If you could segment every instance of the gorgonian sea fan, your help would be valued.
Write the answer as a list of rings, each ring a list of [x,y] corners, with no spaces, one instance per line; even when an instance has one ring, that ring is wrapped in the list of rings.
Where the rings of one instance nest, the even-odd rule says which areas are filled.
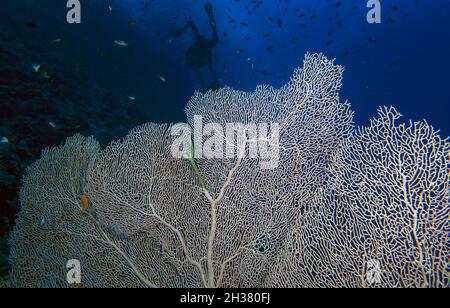
[[[338,94],[344,69],[320,54],[306,54],[303,68],[297,70],[289,83],[280,89],[260,85],[252,94],[225,88],[204,94],[196,93],[186,107],[187,122],[193,125],[195,115],[201,115],[205,122],[224,123],[279,123],[279,168],[262,169],[260,159],[243,156],[221,159],[195,158],[196,173],[191,163],[171,156],[171,126],[148,124],[136,128],[126,137],[101,150],[92,138],[72,137],[61,147],[44,151],[41,160],[30,167],[24,179],[21,194],[22,211],[11,239],[12,244],[10,286],[67,286],[65,263],[75,258],[82,262],[83,277],[82,286],[179,287],[366,287],[378,286],[448,287],[449,229],[448,191],[449,187],[449,142],[442,138],[425,122],[398,125],[399,114],[392,108],[381,109],[379,117],[373,120],[370,127],[354,131],[349,103],[340,102]],[[82,215],[81,198],[85,194],[90,200],[89,215]],[[251,142],[247,140],[237,147],[244,150]]]

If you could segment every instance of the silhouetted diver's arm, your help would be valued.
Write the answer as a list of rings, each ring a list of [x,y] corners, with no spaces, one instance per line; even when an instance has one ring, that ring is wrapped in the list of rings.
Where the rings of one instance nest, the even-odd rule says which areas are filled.
[[[198,29],[192,20],[190,20],[185,26],[177,30],[173,31],[173,34],[177,37],[179,36],[190,29],[193,31],[196,40],[200,39],[201,37],[200,33]]]

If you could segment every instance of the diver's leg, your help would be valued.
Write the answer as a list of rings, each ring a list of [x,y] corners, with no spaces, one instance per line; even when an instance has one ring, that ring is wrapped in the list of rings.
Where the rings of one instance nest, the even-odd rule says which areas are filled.
[[[213,8],[211,3],[207,3],[205,6],[205,10],[207,13],[209,18],[209,22],[212,29],[213,34],[213,38],[210,42],[210,46],[211,48],[215,47],[218,43],[218,33],[216,25],[216,22],[213,13]]]
[[[204,6],[204,8],[208,15],[212,15],[213,10],[212,3],[208,2],[210,3],[206,3]]]

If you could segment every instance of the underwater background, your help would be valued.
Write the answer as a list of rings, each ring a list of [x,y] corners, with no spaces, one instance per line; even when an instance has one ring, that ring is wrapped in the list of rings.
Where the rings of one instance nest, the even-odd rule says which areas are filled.
[[[212,24],[204,7],[207,1],[163,0],[81,0],[81,24],[67,24],[67,0],[0,0],[0,276],[8,273],[6,233],[14,226],[14,218],[19,210],[17,197],[21,178],[27,166],[39,157],[42,149],[60,144],[68,137],[76,133],[92,135],[104,145],[123,136],[133,127],[146,122],[169,123],[185,121],[184,108],[194,91],[204,91],[219,85],[252,92],[258,83],[279,87],[284,85],[301,62],[306,52],[321,52],[345,68],[341,98],[350,102],[355,113],[355,125],[365,125],[375,116],[379,105],[393,105],[408,119],[426,121],[440,130],[443,137],[450,135],[449,111],[450,53],[450,2],[446,0],[422,0],[382,1],[382,24],[368,24],[366,0],[341,1],[333,0],[211,0],[214,20]],[[200,75],[186,61],[186,54],[196,39],[191,28],[179,31],[191,19],[201,34],[211,41],[216,28],[218,41],[211,51],[212,72],[204,68],[199,69]],[[210,55],[196,52],[199,59]]]

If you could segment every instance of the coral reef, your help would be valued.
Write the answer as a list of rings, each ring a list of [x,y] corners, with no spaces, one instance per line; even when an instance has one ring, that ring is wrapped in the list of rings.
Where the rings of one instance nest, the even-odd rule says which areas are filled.
[[[297,286],[300,280],[303,287],[368,287],[372,286],[396,288],[413,287],[448,287],[450,276],[448,262],[450,255],[448,232],[450,225],[449,192],[450,184],[450,143],[439,136],[437,131],[425,122],[402,123],[400,115],[393,107],[379,109],[379,116],[371,121],[370,127],[361,128],[344,141],[332,160],[329,183],[310,204],[312,210],[300,217],[288,236],[283,257],[274,269],[271,286]]]
[[[126,134],[130,129],[144,121],[133,105],[124,107],[111,93],[94,84],[83,70],[67,68],[55,62],[55,59],[67,59],[67,63],[74,63],[70,56],[57,50],[50,51],[38,57],[49,64],[50,78],[43,78],[32,70],[31,65],[35,56],[32,48],[26,48],[34,38],[30,35],[15,37],[13,26],[4,22],[0,27],[0,99],[2,109],[0,115],[0,138],[6,137],[9,142],[0,144],[0,193],[2,197],[0,201],[0,253],[6,257],[0,259],[0,276],[6,272],[7,267],[6,258],[8,254],[6,242],[7,233],[15,223],[15,217],[19,210],[18,196],[21,178],[24,174],[27,166],[39,158],[43,148],[60,145],[65,139],[76,133],[95,136],[104,145],[118,136]]]
[[[124,139],[114,142],[103,150],[95,140],[77,135],[68,139],[65,145],[44,151],[41,158],[27,170],[20,196],[22,210],[11,238],[11,271],[8,286],[68,286],[65,266],[68,260],[79,259],[82,265],[84,287],[397,287],[448,287],[450,283],[448,264],[449,252],[448,232],[450,214],[448,204],[450,146],[425,122],[405,124],[398,123],[400,116],[394,108],[383,108],[370,127],[354,130],[350,105],[339,100],[343,69],[321,54],[306,54],[303,68],[297,70],[289,83],[280,89],[260,86],[252,94],[226,88],[204,94],[196,93],[186,107],[187,121],[193,126],[193,116],[201,114],[206,123],[280,123],[279,168],[261,169],[260,158],[245,157],[246,148],[263,141],[247,139],[237,146],[237,157],[224,159],[195,159],[196,172],[188,161],[174,158],[170,153],[171,126],[148,124],[135,128]],[[84,195],[89,199],[88,214],[82,200]]]

